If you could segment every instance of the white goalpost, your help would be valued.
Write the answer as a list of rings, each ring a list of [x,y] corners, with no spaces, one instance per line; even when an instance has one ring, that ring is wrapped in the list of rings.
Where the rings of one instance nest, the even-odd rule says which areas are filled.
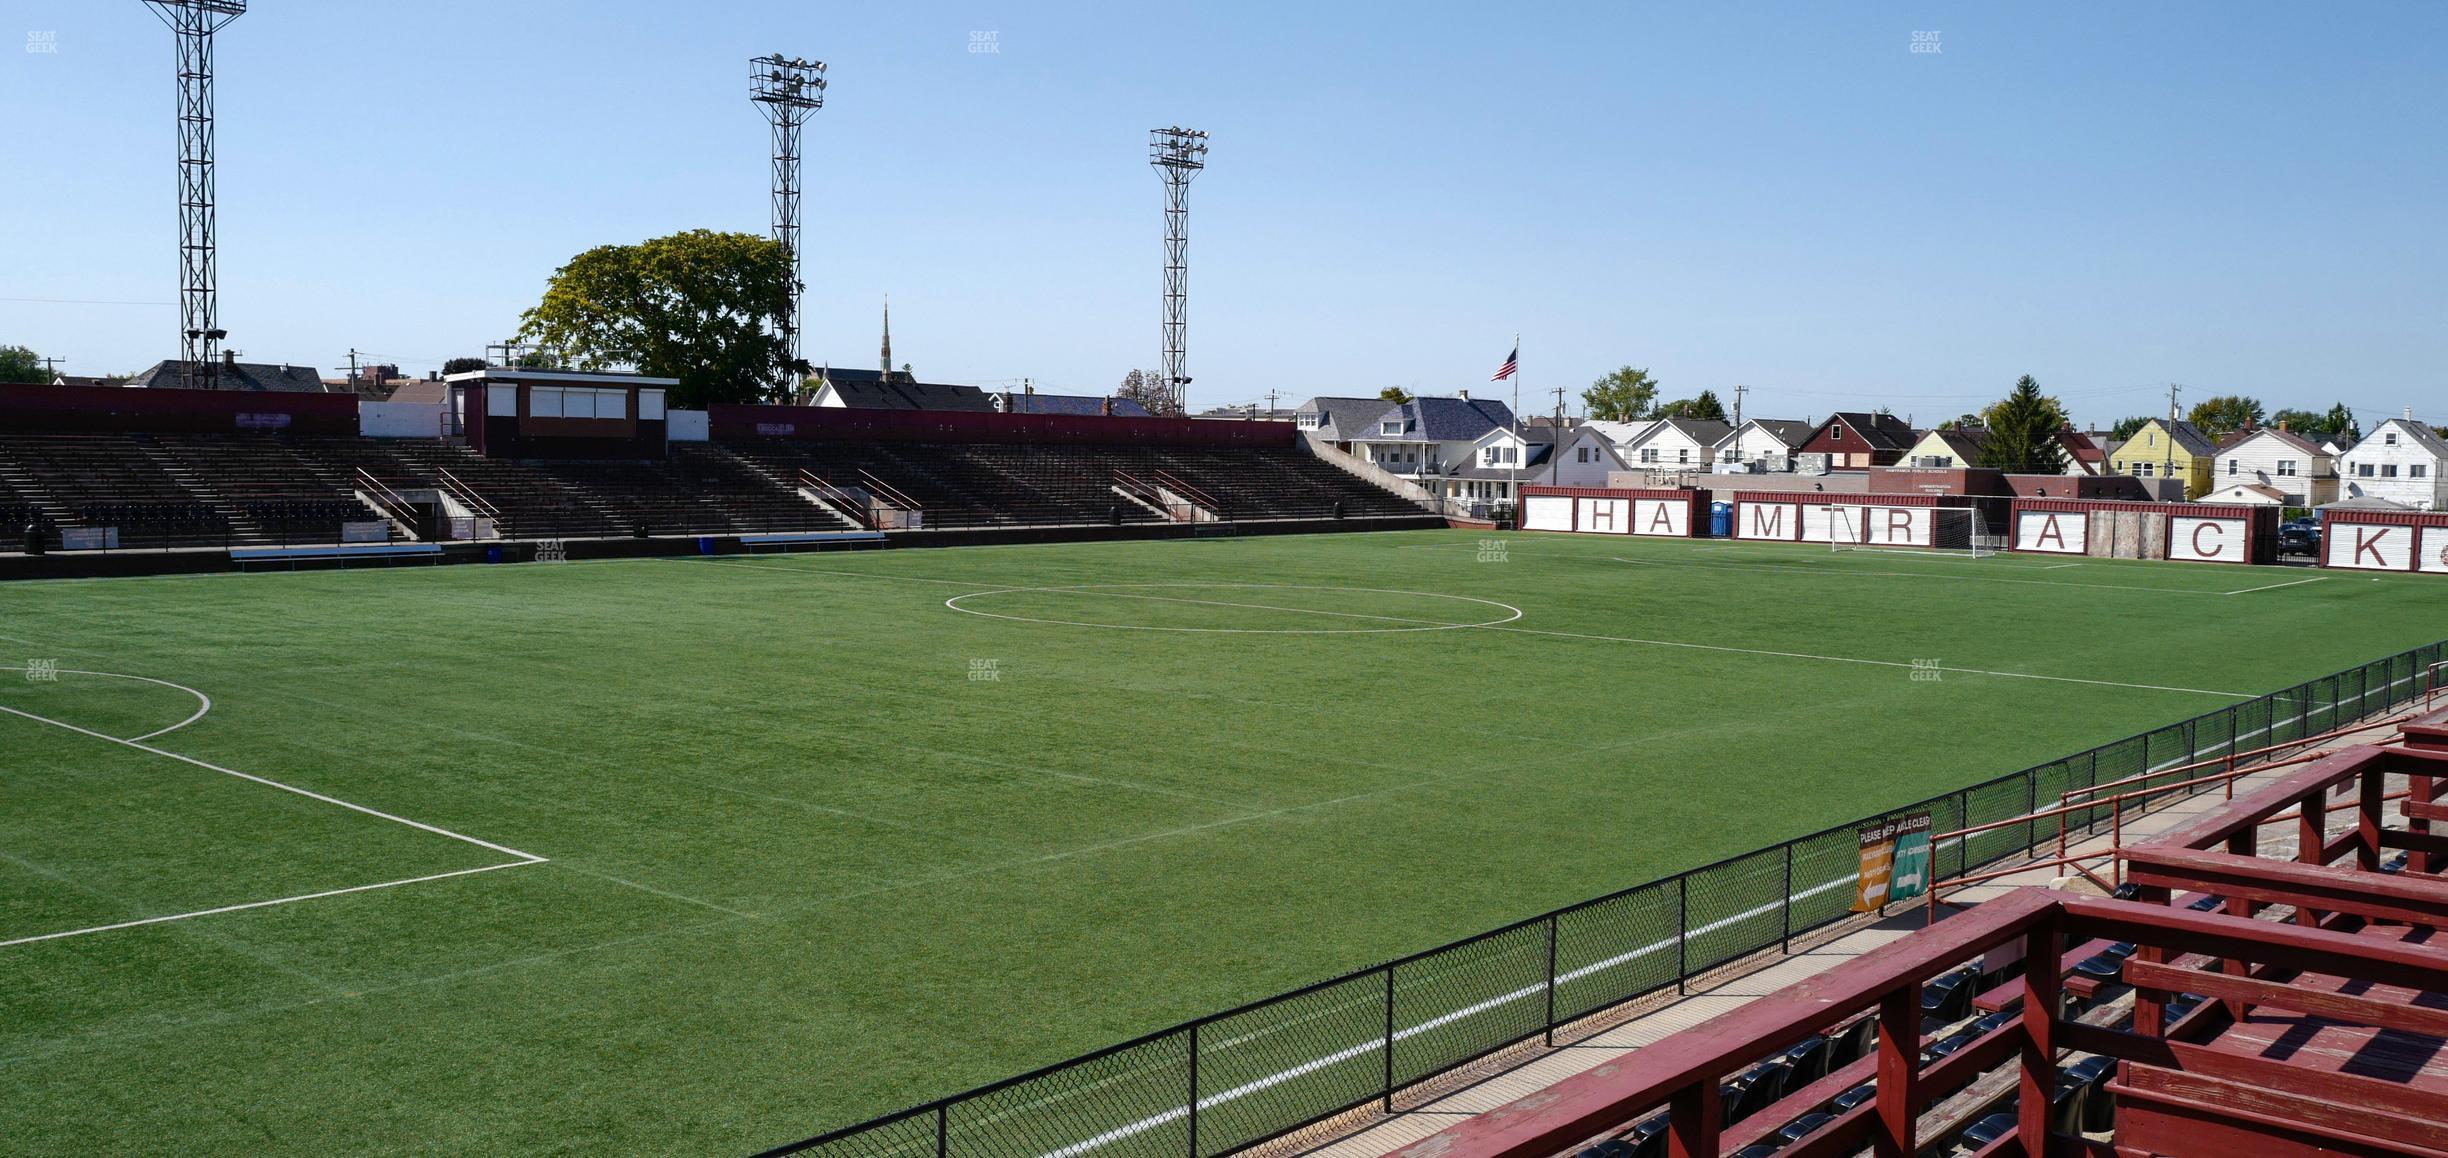
[[[1853,503],[1821,503],[1806,509],[1806,536],[1825,538],[1832,551],[1862,551],[1944,555],[1970,559],[1990,558],[2002,549],[2001,529],[1991,525],[1980,505],[1972,502],[1924,507],[1880,504],[1868,498]]]

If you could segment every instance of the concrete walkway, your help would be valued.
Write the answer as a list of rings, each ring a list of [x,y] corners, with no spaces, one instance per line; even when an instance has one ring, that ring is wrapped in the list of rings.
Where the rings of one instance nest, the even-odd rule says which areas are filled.
[[[1925,927],[1922,905],[1912,901],[1826,930],[1791,955],[1768,954],[1743,961],[1686,986],[1687,993],[1639,1000],[1559,1031],[1555,1049],[1534,1043],[1396,1097],[1392,1115],[1371,1107],[1256,1148],[1267,1155],[1316,1155],[1320,1158],[1376,1158],[1435,1134],[1463,1118],[1496,1109],[1615,1058],[1705,1022]],[[2127,844],[2146,840],[2228,803],[2227,793],[2214,789],[2167,803],[2148,815],[2126,817],[2122,833]],[[2064,878],[2059,867],[2043,865],[1988,883],[1945,892],[1949,901],[1970,905],[2022,886],[2063,887],[2098,896],[2100,889],[2081,877]],[[2320,745],[2326,751],[2385,741],[2397,735],[2394,719]],[[2236,796],[2301,769],[2298,764],[2235,780]],[[2291,855],[2292,827],[2264,841],[2263,855]],[[2101,852],[2113,846],[2104,834],[2072,846],[2075,853]],[[2333,825],[2351,825],[2352,812],[2334,814]]]

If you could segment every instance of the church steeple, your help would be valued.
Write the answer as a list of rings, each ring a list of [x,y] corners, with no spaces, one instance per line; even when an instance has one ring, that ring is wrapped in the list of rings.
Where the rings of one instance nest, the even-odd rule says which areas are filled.
[[[884,297],[883,321],[880,368],[886,381],[891,381],[894,373],[891,348],[890,333],[889,294]]]

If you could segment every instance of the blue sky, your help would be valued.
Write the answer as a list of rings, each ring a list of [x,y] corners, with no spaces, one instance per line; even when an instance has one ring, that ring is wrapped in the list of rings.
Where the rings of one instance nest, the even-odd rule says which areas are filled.
[[[1160,187],[1145,162],[1145,130],[1177,122],[1213,133],[1211,169],[1192,187],[1190,357],[1194,405],[1404,387],[1479,391],[1519,330],[1529,410],[1621,363],[1650,367],[1670,397],[1749,383],[1752,414],[1800,418],[1883,403],[1926,424],[1992,399],[2028,371],[2087,421],[2163,409],[2167,383],[2297,405],[2448,417],[2443,298],[2448,7],[2428,4],[1631,4],[825,4],[768,0],[432,0],[412,5],[261,0],[220,38],[223,321],[248,357],[338,367],[351,347],[420,371],[510,334],[555,267],[583,248],[695,227],[765,230],[767,130],[745,98],[747,58],[775,50],[827,60],[833,87],[807,133],[810,358],[872,367],[881,297],[892,295],[895,355],[926,378],[1101,393],[1159,353]],[[168,303],[175,295],[171,38],[137,0],[6,0],[33,53],[0,43],[0,104],[14,140],[1,176],[0,342],[30,344],[80,374],[131,369],[174,353],[169,305],[62,305],[28,298]],[[1912,53],[1913,32],[1935,31],[1940,52]]]

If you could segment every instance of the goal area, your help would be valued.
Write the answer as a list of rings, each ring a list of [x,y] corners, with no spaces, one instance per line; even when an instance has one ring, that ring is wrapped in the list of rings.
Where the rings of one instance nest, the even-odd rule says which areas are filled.
[[[1833,551],[1892,551],[1900,553],[1937,553],[1977,559],[1996,555],[2003,547],[2002,527],[1991,518],[1983,503],[1970,501],[1929,506],[1882,505],[1875,503],[1820,503],[1806,510],[1806,533],[1818,530]]]

